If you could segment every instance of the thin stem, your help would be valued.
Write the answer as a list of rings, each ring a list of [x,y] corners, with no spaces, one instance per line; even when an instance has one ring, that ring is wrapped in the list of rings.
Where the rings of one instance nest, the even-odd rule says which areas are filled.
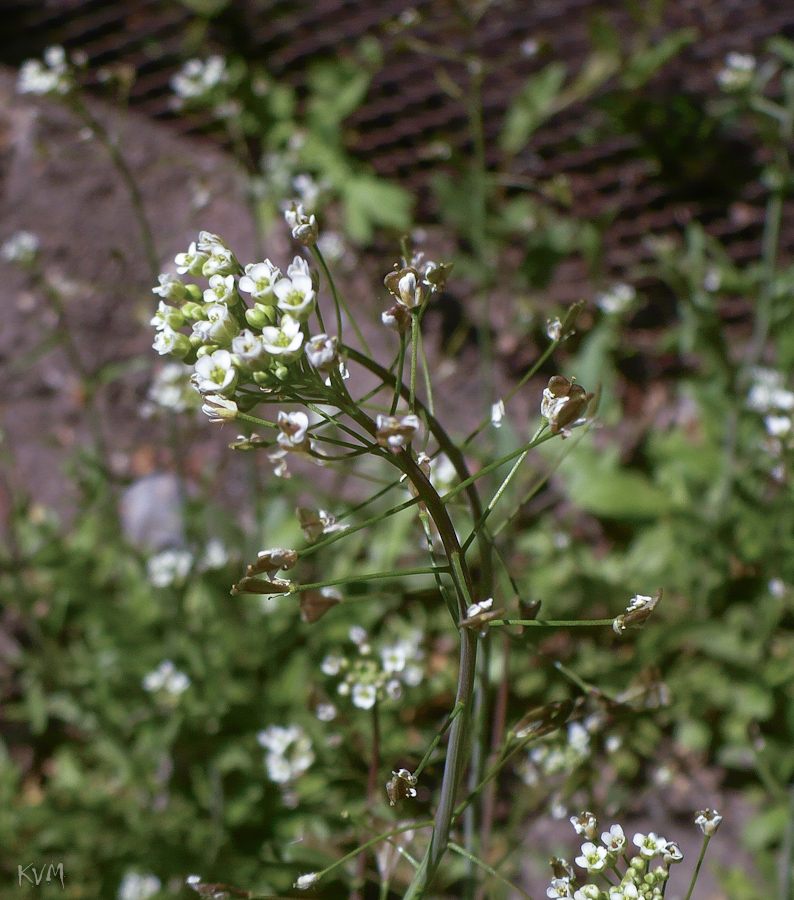
[[[422,334],[421,329],[419,329],[418,339],[419,349],[421,359],[427,399],[427,407],[431,415],[435,415],[434,397],[432,384],[427,357],[425,350],[424,340]]]
[[[412,311],[411,326],[411,355],[410,378],[409,411],[415,414],[416,398],[416,380],[418,356],[419,331],[420,325],[418,313]]]
[[[390,416],[395,414],[400,398],[400,388],[402,384],[406,346],[406,342],[405,333],[400,333],[400,343],[397,361],[396,374],[393,397],[389,412]]]
[[[418,766],[412,774],[418,779],[444,734],[458,715],[463,709],[463,705],[459,701],[453,708],[429,746]]]
[[[343,336],[341,310],[343,309],[357,336],[365,353],[371,358],[372,354],[363,335],[360,330],[355,318],[351,315],[343,296],[338,291],[328,266],[321,251],[316,245],[311,246],[311,251],[322,268],[331,288],[336,309],[338,336],[341,343]]]
[[[704,835],[704,839],[699,858],[694,871],[692,880],[689,887],[685,900],[690,900],[694,887],[700,872],[708,845],[711,839],[709,835]]]
[[[446,573],[450,573],[450,566],[432,566],[412,569],[392,570],[392,571],[350,575],[345,577],[306,584],[291,584],[289,593],[296,593],[309,590],[318,590],[322,588],[346,584],[355,581],[365,581],[392,578],[398,579],[406,576]]]
[[[493,620],[488,623],[489,627],[504,626],[511,625],[544,628],[594,627],[598,626],[613,625],[614,619],[608,619],[586,620],[547,620],[525,619],[499,619]]]

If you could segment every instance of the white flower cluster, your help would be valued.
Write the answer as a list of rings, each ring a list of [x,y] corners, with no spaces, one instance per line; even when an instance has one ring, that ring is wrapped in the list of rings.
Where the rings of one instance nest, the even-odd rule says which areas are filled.
[[[721,89],[729,93],[739,92],[749,86],[752,82],[756,67],[756,58],[750,54],[743,54],[735,51],[727,54],[724,66],[717,74],[717,82]]]
[[[286,727],[273,725],[258,733],[257,738],[259,744],[268,751],[264,761],[268,776],[274,783],[287,784],[301,775],[313,764],[315,757],[311,740],[300,725],[292,724]]]
[[[375,703],[388,697],[395,700],[401,698],[403,686],[416,687],[423,679],[423,670],[418,664],[425,657],[420,645],[423,636],[420,631],[414,631],[393,643],[383,645],[375,653],[364,629],[359,626],[352,626],[349,639],[357,646],[357,655],[351,659],[340,655],[327,655],[320,666],[325,676],[342,678],[337,687],[338,695],[349,696],[356,707],[366,710],[371,709]]]
[[[203,231],[187,251],[176,255],[177,276],[163,273],[153,292],[162,298],[151,323],[157,331],[153,347],[162,355],[170,355],[195,366],[191,380],[203,398],[203,410],[212,421],[221,422],[237,417],[237,390],[246,383],[265,389],[277,389],[288,373],[288,367],[305,355],[310,365],[324,381],[338,367],[337,339],[320,333],[305,342],[305,324],[316,308],[316,280],[306,260],[296,256],[284,275],[269,259],[242,267],[229,247],[217,235]],[[196,284],[184,282],[179,276],[187,274],[208,279],[208,287],[203,290]],[[297,222],[294,229],[302,230],[302,212],[291,210],[286,217]],[[186,325],[192,329],[190,336],[182,331]],[[251,306],[241,296],[250,295]]]
[[[191,682],[188,675],[176,669],[174,663],[170,660],[165,660],[154,670],[146,674],[142,681],[143,689],[150,693],[156,693],[161,691],[172,697],[178,697],[190,687]]]
[[[752,382],[747,399],[748,408],[764,416],[764,425],[771,441],[771,448],[775,456],[779,454],[783,446],[790,445],[794,436],[794,392],[787,387],[782,373],[772,369],[757,367],[752,371]]]
[[[594,719],[592,723],[571,722],[568,726],[566,738],[563,742],[552,736],[544,742],[538,744],[532,748],[523,764],[518,770],[526,785],[533,786],[554,775],[570,773],[590,757],[591,751],[591,736],[588,724],[595,729],[601,724]]]
[[[199,396],[191,385],[189,368],[177,362],[165,364],[156,374],[147,392],[147,402],[140,407],[140,415],[145,418],[150,418],[155,415],[158,409],[167,410],[178,413],[199,409],[201,405]]]
[[[182,583],[190,572],[194,561],[191,553],[186,550],[166,549],[150,557],[147,561],[147,575],[151,584],[156,587],[163,588]]]
[[[117,900],[147,900],[161,890],[161,880],[152,874],[143,874],[133,871],[129,871],[123,877],[117,892]]]
[[[228,76],[225,60],[221,56],[213,55],[204,60],[194,59],[188,60],[179,72],[172,76],[170,83],[172,89],[180,101],[203,99],[212,93],[214,88],[226,81]]]
[[[18,74],[17,89],[19,93],[30,93],[40,95],[63,96],[70,92],[74,84],[72,71],[68,62],[65,49],[61,46],[55,45],[44,49],[43,60],[29,59],[23,62]]]
[[[609,883],[603,886],[593,883],[581,884],[573,867],[564,860],[553,860],[554,876],[546,893],[548,898],[571,898],[575,900],[660,900],[664,895],[670,865],[681,861],[683,856],[677,844],[655,834],[636,833],[631,840],[637,852],[629,859],[629,846],[622,827],[618,824],[612,825],[609,830],[601,833],[599,842],[597,818],[590,812],[584,812],[569,819],[577,834],[586,838],[575,861],[576,865],[587,872],[588,876],[603,876]],[[611,872],[620,882],[615,884],[613,878],[606,878],[606,872]],[[621,872],[618,865],[625,861],[625,871]],[[653,860],[658,860],[657,865],[652,867]]]
[[[0,248],[0,256],[7,262],[23,266],[28,266],[32,264],[40,247],[40,242],[37,236],[30,232],[22,230],[17,232],[5,241]]]

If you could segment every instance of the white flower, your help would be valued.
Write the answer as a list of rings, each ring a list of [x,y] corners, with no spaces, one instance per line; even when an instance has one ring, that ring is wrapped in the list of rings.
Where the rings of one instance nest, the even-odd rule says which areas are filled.
[[[116,895],[117,900],[147,900],[161,889],[161,880],[151,874],[142,875],[134,871],[128,871],[122,879]]]
[[[193,324],[193,333],[206,345],[218,345],[224,348],[229,348],[233,339],[240,331],[238,323],[227,305],[223,303],[215,303],[206,308],[205,313],[208,318],[197,321]]]
[[[371,684],[366,684],[356,683],[352,689],[352,701],[355,706],[364,710],[372,709],[377,699],[377,690],[375,686]]]
[[[196,242],[192,242],[187,252],[176,254],[175,261],[178,274],[189,274],[197,277],[202,275],[204,263],[208,260],[209,256],[205,253],[198,250]]]
[[[596,297],[596,304],[605,314],[618,315],[627,311],[636,299],[636,290],[630,285],[623,283],[619,283],[614,285],[607,291],[600,294]]]
[[[320,703],[316,709],[316,715],[318,719],[323,722],[329,722],[335,719],[337,715],[337,710],[333,703]]]
[[[602,833],[601,840],[608,850],[615,853],[622,853],[626,846],[626,839],[622,828],[618,823],[611,826],[609,831]]]
[[[570,821],[576,833],[587,837],[592,840],[596,837],[598,829],[597,819],[593,813],[588,811],[583,811],[580,815],[571,817]],[[535,757],[536,752],[548,752],[546,747],[538,747],[530,753],[533,759],[538,762],[543,761]]]
[[[349,635],[350,640],[359,647],[367,641],[367,635],[366,630],[361,626],[355,625],[350,628]]]
[[[467,618],[472,618],[476,616],[481,615],[491,609],[493,605],[493,598],[488,598],[486,599],[472,604],[467,608],[466,615]]]
[[[580,722],[572,722],[568,727],[568,745],[578,754],[584,756],[589,752],[590,746],[590,738],[587,730]]]
[[[172,76],[170,83],[172,90],[181,100],[190,100],[202,97],[212,90],[211,89],[227,80],[228,75],[225,60],[217,55],[209,56],[206,61],[195,59],[188,60],[179,72]]]
[[[205,303],[214,303],[227,304],[232,301],[235,295],[235,279],[233,275],[222,275],[216,274],[209,277],[209,288],[204,291],[203,298]]]
[[[338,340],[336,336],[331,337],[322,333],[312,337],[306,344],[306,355],[310,364],[324,375],[328,376],[332,370],[338,356]]]
[[[298,889],[304,890],[309,888],[319,881],[319,877],[317,873],[308,873],[300,876],[297,880],[294,886]]]
[[[426,301],[430,294],[430,288],[423,282],[417,278],[417,274],[413,271],[408,270],[399,279],[397,283],[397,289],[395,293],[398,299],[407,309],[411,309],[419,307]]]
[[[170,274],[162,274],[158,275],[159,287],[152,288],[152,292],[158,295],[165,300],[172,302],[179,302],[184,299],[187,293],[186,287],[183,281],[174,275]]]
[[[156,333],[153,344],[153,348],[161,355],[170,355],[176,358],[181,359],[185,358],[192,348],[187,337],[179,332],[165,325]]]
[[[727,54],[724,67],[717,75],[717,82],[720,87],[727,92],[736,92],[742,90],[751,83],[756,67],[756,59],[750,54],[743,54],[735,51]]]
[[[191,682],[189,677],[184,673],[176,669],[172,661],[164,660],[158,668],[146,674],[143,679],[142,686],[148,692],[164,691],[176,698],[189,688]]]
[[[220,349],[210,354],[205,354],[196,361],[194,375],[190,378],[202,394],[219,394],[226,397],[232,397],[237,384],[238,376],[232,355],[228,350]]]
[[[676,842],[669,841],[667,844],[663,853],[663,858],[666,863],[676,863],[683,860],[683,854]]]
[[[553,878],[546,892],[548,898],[571,898],[574,896],[569,877]]]
[[[792,420],[789,416],[773,415],[769,415],[764,418],[764,423],[768,434],[773,437],[782,438],[791,433],[792,429]]]
[[[321,671],[328,676],[336,676],[341,670],[345,662],[345,660],[341,657],[332,655],[328,655],[324,659],[321,665]]]
[[[264,343],[260,335],[255,335],[250,329],[245,329],[232,339],[231,350],[239,360],[241,364],[250,369],[259,370],[264,369],[268,364],[271,358],[265,349]]]
[[[403,691],[401,683],[396,679],[391,679],[386,683],[384,688],[387,696],[393,700],[398,700],[402,695]]]
[[[416,687],[421,683],[424,677],[424,672],[420,667],[414,664],[406,665],[401,674],[402,680],[405,685],[409,687]]]
[[[7,262],[27,266],[33,262],[39,249],[40,241],[35,234],[24,230],[17,232],[4,242],[0,250],[0,255]]]
[[[696,817],[695,822],[700,828],[704,835],[711,837],[717,830],[723,818],[716,810],[707,808],[698,812]]]
[[[191,569],[193,562],[193,556],[189,551],[168,549],[150,557],[147,561],[147,575],[151,583],[156,587],[163,588],[184,581]]]
[[[265,762],[269,778],[276,783],[284,784],[295,779],[311,766],[315,758],[310,739],[299,725],[293,724],[286,727],[272,726],[256,735],[259,744],[269,750]]]
[[[386,674],[393,674],[402,672],[406,663],[406,657],[404,649],[398,645],[393,646],[388,646],[381,649],[381,658],[383,670]]]
[[[315,216],[313,215],[307,216],[302,204],[297,204],[293,202],[292,206],[285,210],[284,214],[287,225],[291,228],[293,238],[299,241],[305,246],[311,246],[316,243],[319,232]]]
[[[494,428],[501,428],[503,419],[505,415],[505,408],[503,400],[501,399],[495,402],[494,402],[491,408],[491,422]]]
[[[22,93],[31,93],[41,95],[53,94],[62,96],[70,92],[73,85],[72,75],[66,59],[66,54],[63,46],[50,46],[44,51],[43,60],[31,59],[25,61],[20,68],[17,84],[17,92]]]
[[[261,263],[245,265],[245,274],[239,279],[239,289],[251,295],[253,300],[268,305],[274,305],[276,301],[273,291],[273,286],[276,281],[281,278],[281,272],[268,258]]]
[[[204,402],[201,408],[203,413],[209,418],[210,422],[222,424],[226,421],[237,419],[238,409],[236,402],[219,394],[206,394],[203,398]]]
[[[296,359],[300,354],[304,338],[300,328],[300,323],[289,315],[284,314],[279,326],[267,326],[262,329],[262,337],[266,351],[272,355],[279,357],[281,361],[286,362]]]
[[[585,842],[581,848],[582,855],[576,858],[575,863],[583,868],[586,868],[589,874],[596,874],[606,869],[608,852],[604,846],[597,846],[591,842]]]
[[[550,340],[557,342],[561,341],[563,337],[562,330],[562,323],[558,316],[553,319],[547,320],[546,327],[546,333]]]
[[[378,443],[395,454],[408,447],[420,426],[420,421],[417,415],[411,414],[403,416],[394,416],[382,414],[378,414],[376,418],[376,435]]]
[[[154,326],[158,330],[171,329],[169,330],[176,331],[184,325],[185,320],[181,310],[169,305],[165,301],[161,300],[158,305],[157,311],[150,321],[150,325]]]
[[[203,556],[200,563],[201,567],[206,570],[216,570],[225,567],[229,560],[229,554],[224,544],[221,540],[213,538],[206,545]]]
[[[277,299],[278,308],[300,322],[304,322],[309,318],[315,307],[315,295],[310,275],[297,271],[292,278],[283,278],[275,283],[273,291]]]
[[[303,452],[308,449],[309,441],[307,433],[309,425],[309,420],[307,415],[301,411],[291,413],[279,412],[277,420],[280,431],[277,437],[278,444],[284,450],[295,452]]]
[[[767,584],[767,588],[772,597],[781,598],[787,593],[787,587],[784,581],[779,578],[772,578]]]
[[[659,855],[663,854],[667,846],[667,842],[664,838],[657,836],[654,832],[650,832],[647,836],[640,833],[635,834],[632,840],[635,846],[639,848],[639,852],[643,859],[650,860]]]

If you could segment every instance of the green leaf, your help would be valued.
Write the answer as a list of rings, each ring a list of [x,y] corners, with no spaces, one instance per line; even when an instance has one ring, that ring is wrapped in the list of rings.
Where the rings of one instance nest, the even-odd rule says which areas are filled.
[[[371,175],[364,174],[356,176],[352,176],[341,186],[343,197],[346,231],[354,241],[365,243],[371,239],[374,227],[381,226],[401,230],[407,229],[411,224],[412,197],[404,188]]]
[[[515,153],[522,149],[536,130],[554,112],[555,102],[562,89],[567,71],[566,66],[560,62],[553,62],[538,73],[530,77],[508,109],[500,140],[501,148],[508,153]]]

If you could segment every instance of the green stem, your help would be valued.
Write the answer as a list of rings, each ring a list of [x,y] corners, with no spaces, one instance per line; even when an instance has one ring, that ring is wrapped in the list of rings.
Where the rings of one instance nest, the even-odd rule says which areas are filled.
[[[356,581],[364,581],[393,578],[397,579],[409,576],[443,573],[450,573],[450,566],[432,566],[412,569],[406,569],[383,572],[350,575],[346,577],[305,584],[291,584],[289,593],[297,593],[309,590],[318,590],[322,588],[346,584]]]
[[[363,335],[360,330],[355,318],[351,315],[343,296],[338,291],[328,266],[320,250],[316,245],[311,246],[311,251],[320,265],[329,283],[336,309],[338,336],[341,343],[343,335],[341,311],[343,309],[357,336],[365,353],[371,358],[372,354]]]
[[[419,332],[420,324],[418,312],[412,312],[411,325],[411,357],[410,378],[409,401],[409,411],[415,414],[416,400],[416,376],[417,372]]]
[[[696,865],[693,875],[685,900],[690,900],[694,887],[700,872],[708,845],[710,841],[710,836],[704,834],[704,839],[699,858]]]
[[[453,709],[447,717],[436,735],[432,741],[419,764],[412,774],[418,779],[444,734],[458,715],[463,709],[462,703],[456,703]]]
[[[390,415],[394,415],[398,405],[400,397],[400,388],[402,384],[406,345],[405,333],[400,333],[400,343],[397,362],[396,373],[392,403],[389,412]]]

